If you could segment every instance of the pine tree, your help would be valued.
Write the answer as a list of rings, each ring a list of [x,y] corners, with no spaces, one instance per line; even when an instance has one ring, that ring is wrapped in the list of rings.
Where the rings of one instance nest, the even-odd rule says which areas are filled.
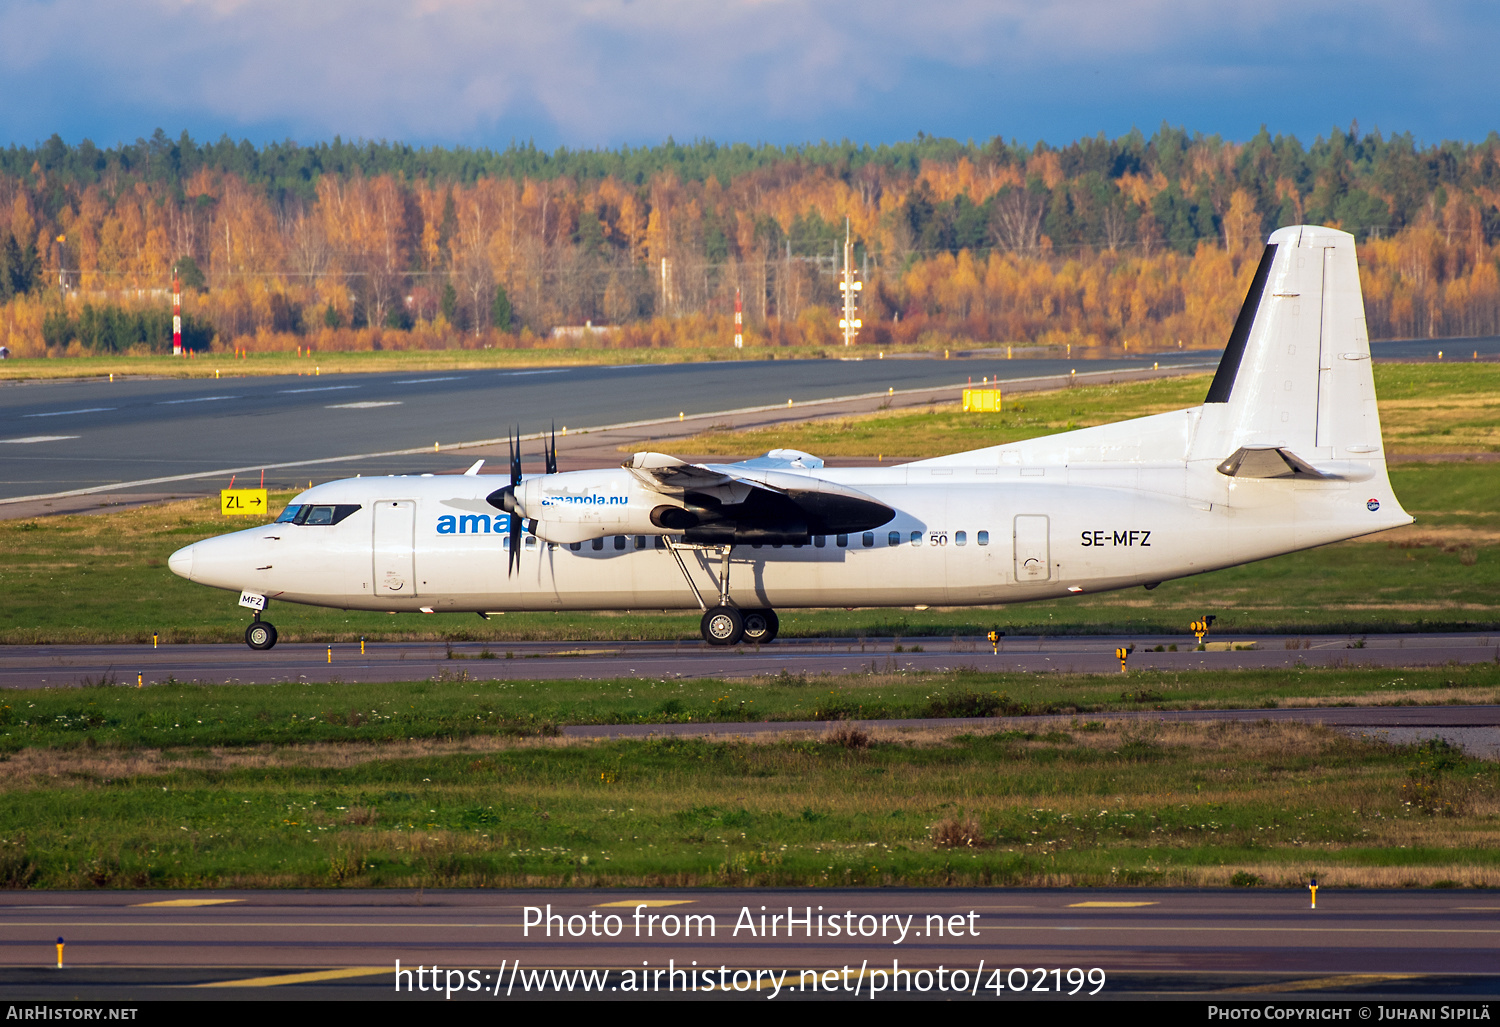
[[[498,285],[491,308],[491,321],[494,327],[503,331],[510,331],[513,315],[512,306],[505,289],[503,285]]]

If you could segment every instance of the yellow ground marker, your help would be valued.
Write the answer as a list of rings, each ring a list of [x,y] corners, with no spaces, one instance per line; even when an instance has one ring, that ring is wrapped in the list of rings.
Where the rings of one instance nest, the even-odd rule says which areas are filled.
[[[1131,908],[1157,905],[1159,903],[1152,901],[1091,901],[1071,904],[1066,908]]]
[[[1375,974],[1351,974],[1284,982],[1233,989],[1225,989],[1224,993],[1272,993],[1305,991],[1344,987],[1354,987],[1392,981],[1415,979],[1425,976],[1421,974]]]
[[[135,907],[188,907],[211,906],[242,902],[240,899],[175,899],[136,904],[131,904]]]
[[[695,902],[698,900],[628,900],[599,904],[596,908],[634,908],[638,906],[645,906],[649,908],[667,907]]]
[[[247,987],[268,987],[389,974],[393,972],[393,967],[354,967],[338,969],[206,983],[189,986],[197,988]]]

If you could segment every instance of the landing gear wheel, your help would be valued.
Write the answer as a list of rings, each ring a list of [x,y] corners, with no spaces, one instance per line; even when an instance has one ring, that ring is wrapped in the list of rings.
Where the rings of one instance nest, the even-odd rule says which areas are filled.
[[[731,646],[740,642],[744,633],[745,625],[741,612],[736,608],[729,606],[716,606],[707,610],[703,615],[700,625],[701,634],[705,641],[714,646]]]
[[[248,646],[255,650],[269,650],[275,646],[277,639],[277,631],[271,623],[266,621],[255,621],[249,625],[244,636]]]
[[[772,642],[777,636],[779,629],[779,619],[776,613],[770,609],[749,610],[743,613],[743,640],[748,643],[757,644],[766,644]]]

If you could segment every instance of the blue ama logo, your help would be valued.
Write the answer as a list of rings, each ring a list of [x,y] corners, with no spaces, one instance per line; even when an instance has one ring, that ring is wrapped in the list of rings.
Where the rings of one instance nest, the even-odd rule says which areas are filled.
[[[485,514],[445,515],[438,518],[437,527],[437,534],[478,534],[507,533],[510,527],[509,514],[502,513],[492,516]]]

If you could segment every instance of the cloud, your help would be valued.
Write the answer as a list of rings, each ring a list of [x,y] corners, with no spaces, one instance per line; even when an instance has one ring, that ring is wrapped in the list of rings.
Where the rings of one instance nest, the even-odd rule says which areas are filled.
[[[744,140],[840,135],[839,126],[903,137],[925,118],[929,128],[987,120],[1058,125],[1048,136],[1117,127],[1122,115],[1152,125],[1176,111],[1220,110],[1232,120],[1270,121],[1315,110],[1345,119],[1434,107],[1475,75],[1494,84],[1480,41],[1494,38],[1497,18],[1482,6],[1378,0],[1263,0],[1255,4],[1170,0],[866,0],[552,0],[543,4],[506,0],[140,0],[12,0],[0,14],[0,87],[23,101],[0,112],[0,131],[23,142],[69,128],[111,142],[110,127],[131,138],[155,127],[216,125],[234,134],[387,138],[421,142],[506,142],[516,134],[579,147],[694,136]]]

